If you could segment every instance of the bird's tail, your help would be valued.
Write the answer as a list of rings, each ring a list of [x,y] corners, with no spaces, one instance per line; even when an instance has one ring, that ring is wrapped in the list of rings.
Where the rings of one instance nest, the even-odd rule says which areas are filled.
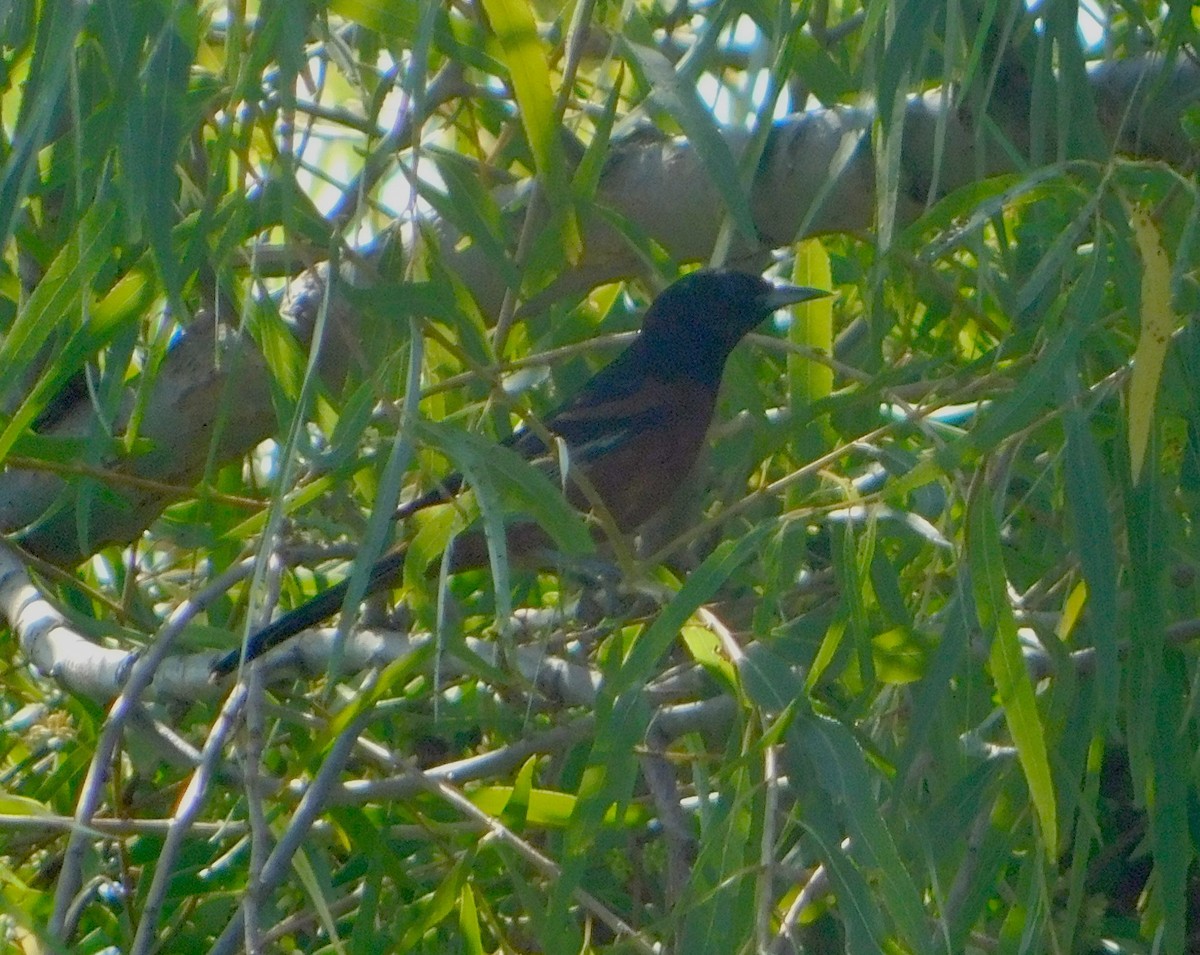
[[[342,608],[350,580],[345,580],[322,591],[305,603],[283,615],[252,635],[242,649],[230,652],[218,659],[211,668],[214,679],[226,676],[243,663],[252,661],[293,636],[330,617]],[[393,583],[398,577],[404,565],[407,548],[402,545],[385,554],[371,568],[365,590],[366,594],[376,593]]]

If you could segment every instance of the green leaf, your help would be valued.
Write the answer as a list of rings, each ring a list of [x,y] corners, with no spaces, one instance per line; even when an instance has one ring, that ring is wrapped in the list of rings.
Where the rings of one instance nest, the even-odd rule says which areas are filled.
[[[72,73],[71,59],[78,35],[83,26],[90,6],[80,3],[51,3],[39,8],[34,55],[21,93],[15,129],[4,137],[11,151],[6,153],[0,178],[0,247],[7,248],[18,217],[24,208],[29,185],[37,172],[39,155],[58,112],[60,97],[67,79]],[[17,17],[10,7],[3,14],[5,19]]]
[[[877,944],[882,936],[881,920],[873,899],[880,897],[912,951],[929,951],[922,900],[877,805],[866,757],[850,732],[839,723],[807,708],[803,686],[788,666],[761,644],[749,649],[743,669],[745,685],[752,698],[770,714],[792,709],[795,713],[785,733],[784,757],[792,787],[801,796],[805,809],[801,817],[815,834],[822,833],[822,856],[827,865],[837,866],[846,896],[839,894],[839,903],[849,928],[852,920],[862,941],[854,949],[867,952],[867,938]],[[879,873],[880,891],[861,893],[862,876],[842,863],[845,855],[833,834],[838,830],[832,817],[819,825],[812,813],[817,806],[836,807],[853,842],[851,854],[861,868]]]
[[[894,22],[880,66],[877,87],[877,102],[881,104],[880,117],[886,131],[892,116],[891,106],[902,83],[906,84],[919,68],[934,37],[933,28],[938,17],[944,16],[945,5],[938,0],[908,0],[894,13]]]
[[[93,204],[34,290],[0,346],[0,367],[11,373],[28,365],[57,328],[79,326],[83,318],[84,303],[88,300],[91,282],[111,254],[115,207],[112,202],[102,201]],[[58,353],[44,372],[38,389],[25,400],[0,435],[0,461],[6,456],[14,441],[37,416],[46,397],[78,369],[78,343],[91,336],[84,325],[71,337],[77,347]]]
[[[178,302],[182,292],[179,256],[172,242],[179,188],[176,161],[184,133],[183,118],[190,68],[194,58],[198,27],[196,12],[184,4],[174,8],[172,21],[162,27],[143,72],[135,100],[129,104],[121,155],[127,174],[123,179],[127,221],[145,225],[151,250],[165,289],[174,302]]]
[[[559,136],[559,119],[556,113],[549,66],[530,5],[522,0],[483,0],[483,5],[500,46],[502,58],[509,73],[521,120],[547,200],[558,221],[555,228],[565,245],[567,261],[576,262],[582,252],[582,238],[572,207],[566,161]]]
[[[824,104],[831,106],[842,102],[844,97],[856,89],[856,81],[839,61],[829,53],[825,45],[819,43],[806,31],[802,33],[798,31],[794,46],[794,69],[797,76],[802,78],[811,93]]]
[[[462,892],[469,891],[468,881],[473,854],[468,853],[460,858],[459,862],[451,868],[438,884],[432,895],[420,900],[416,906],[418,917],[408,927],[396,948],[397,951],[418,951],[423,937],[458,910]]]
[[[463,431],[459,428],[421,420],[415,431],[422,441],[444,453],[469,478],[488,483],[505,493],[511,506],[502,507],[500,497],[495,501],[498,514],[517,512],[539,524],[566,553],[576,555],[590,553],[594,548],[592,538],[579,513],[566,499],[559,484],[536,466],[511,449],[500,445],[488,437]]]
[[[1068,225],[1055,238],[1051,246],[1032,271],[1016,295],[1016,308],[1018,313],[1023,313],[1039,300],[1049,283],[1054,280],[1064,280],[1069,267],[1077,257],[1082,234],[1094,224],[1100,193],[1092,193],[1082,204]]]
[[[392,282],[384,281],[365,288],[355,288],[347,284],[339,285],[339,290],[354,306],[381,320],[394,323],[405,317],[425,317],[439,319],[454,325],[460,320],[460,313],[456,304],[453,291],[442,283],[434,282]]]
[[[394,527],[394,516],[403,481],[414,454],[413,432],[418,412],[420,375],[423,364],[423,337],[417,332],[415,320],[410,342],[410,355],[401,425],[393,438],[376,493],[372,511],[361,539],[359,551],[349,578],[338,628],[329,663],[330,673],[338,673],[343,639],[357,615],[357,609],[364,598],[372,563],[385,552]]]
[[[1032,684],[1021,650],[1015,621],[1007,592],[1007,583],[1001,551],[999,534],[989,494],[978,490],[968,504],[967,550],[977,614],[981,626],[990,643],[989,663],[998,697],[1026,779],[1050,860],[1058,853],[1058,830],[1056,801],[1046,747],[1046,732],[1039,715]]]
[[[602,113],[596,122],[595,132],[576,168],[574,182],[576,197],[588,201],[594,198],[607,163],[613,156],[611,148],[611,137],[621,103],[621,89],[626,70],[624,62],[619,65]]]
[[[940,640],[933,650],[926,674],[912,693],[906,741],[896,761],[897,778],[906,779],[914,762],[919,761],[937,727],[945,722],[948,709],[947,705],[952,697],[952,685],[969,645],[970,630],[973,625],[966,608],[969,602],[964,595],[965,585],[960,574],[953,593],[942,612],[944,626]]]
[[[1141,291],[1140,331],[1129,388],[1129,439],[1132,480],[1138,482],[1144,464],[1154,419],[1154,409],[1164,360],[1177,321],[1171,307],[1171,264],[1163,247],[1160,233],[1146,212],[1138,206],[1131,210],[1130,218],[1143,264]]]
[[[0,789],[0,812],[6,815],[24,817],[37,818],[41,817],[52,818],[56,816],[55,812],[37,800]]]
[[[1147,479],[1125,489],[1125,516],[1129,539],[1128,569],[1132,593],[1129,632],[1128,697],[1134,703],[1128,709],[1129,771],[1137,793],[1145,804],[1150,830],[1150,846],[1155,869],[1146,929],[1149,936],[1161,927],[1163,938],[1161,951],[1185,951],[1187,876],[1194,845],[1187,820],[1191,774],[1180,769],[1193,758],[1184,751],[1194,749],[1194,717],[1186,718],[1183,703],[1189,692],[1186,664],[1166,645],[1167,601],[1164,591],[1169,560],[1169,514],[1164,506],[1160,480]]]
[[[799,823],[815,843],[817,854],[829,878],[837,903],[837,907],[846,936],[845,951],[850,955],[876,955],[887,950],[883,915],[876,900],[877,896],[864,874],[843,849],[831,807],[815,799],[800,817]]]
[[[344,953],[344,946],[337,932],[337,920],[334,916],[330,904],[334,894],[323,870],[318,870],[310,858],[309,848],[301,847],[293,856],[291,862],[292,868],[312,902],[318,920],[327,935],[330,945],[335,952]]]
[[[480,924],[476,907],[474,890],[470,884],[464,884],[460,893],[458,910],[459,914],[459,928],[463,938],[465,955],[485,955]]]
[[[1105,465],[1084,412],[1072,402],[1063,413],[1066,439],[1063,473],[1074,541],[1087,589],[1090,625],[1088,629],[1096,651],[1096,696],[1101,714],[1108,714],[1117,702],[1121,679],[1117,630],[1113,625],[1119,618],[1117,591],[1119,562],[1115,542],[1117,538],[1110,517]]]
[[[849,731],[838,722],[814,713],[797,716],[787,734],[785,751],[789,758],[789,774],[798,771],[817,783],[830,796],[831,804],[841,807],[852,842],[852,854],[862,868],[879,873],[879,896],[911,950],[919,952],[929,951],[928,933],[920,894],[903,862],[874,797],[865,756]]]
[[[1056,407],[1064,368],[1071,367],[1083,336],[1082,324],[1075,321],[1068,321],[1034,360],[1027,373],[1020,375],[1013,390],[1002,398],[992,403],[980,417],[979,423],[970,433],[968,440],[971,447],[985,453],[995,448],[1002,441],[1031,424],[1050,409]]]
[[[575,803],[564,839],[560,874],[551,887],[545,909],[547,924],[558,927],[573,923],[567,914],[574,903],[573,894],[588,872],[592,861],[592,853],[600,836],[604,820],[614,814],[619,817],[631,801],[637,776],[638,751],[644,742],[650,713],[643,693],[632,693],[616,698],[606,691],[597,702],[595,735],[585,766],[580,774]],[[579,952],[579,946],[569,947],[570,938],[560,931],[555,936],[550,952]]]
[[[686,623],[680,633],[681,640],[690,656],[712,676],[730,688],[736,687],[737,681],[735,667],[721,650],[720,641],[710,628]]]
[[[444,193],[419,177],[415,177],[416,186],[421,196],[448,222],[458,227],[462,234],[480,247],[491,267],[495,268],[511,288],[520,288],[520,275],[507,254],[506,223],[492,193],[485,189],[474,171],[462,156],[445,150],[430,148],[429,152],[447,189]]]
[[[702,162],[712,183],[743,236],[755,243],[759,240],[748,195],[743,187],[737,164],[712,112],[701,100],[693,83],[682,80],[669,60],[656,49],[634,43],[622,37],[619,44],[642,71],[651,88],[651,98],[677,122]]]
[[[762,643],[757,642],[747,647],[739,670],[747,696],[760,708],[770,714],[782,713],[790,708],[807,708],[808,696],[805,686],[796,678],[787,662],[771,648]]]
[[[829,297],[808,302],[792,308],[793,317],[788,330],[788,340],[827,356],[833,355],[833,298]],[[827,364],[789,352],[787,359],[789,383],[789,397],[794,410],[829,397],[833,389],[833,369]],[[829,255],[819,239],[810,239],[798,244],[791,280],[798,285],[832,290],[833,280]]]
[[[1156,921],[1160,921],[1163,931],[1162,952],[1183,952],[1188,931],[1189,871],[1195,856],[1193,831],[1189,824],[1189,805],[1191,790],[1189,775],[1179,770],[1195,756],[1183,730],[1185,723],[1185,703],[1190,689],[1186,662],[1176,650],[1165,654],[1157,698],[1151,705],[1157,712],[1155,731],[1151,737],[1155,781],[1148,793],[1147,813],[1149,818],[1154,865],[1153,895]]]
[[[653,623],[640,634],[625,658],[609,689],[615,696],[644,684],[658,662],[695,611],[706,601],[710,599],[734,571],[758,552],[763,540],[776,529],[773,521],[764,521],[736,542],[723,541],[687,579],[676,596],[660,613]]]
[[[750,937],[753,928],[755,855],[753,823],[759,808],[752,799],[750,775],[744,766],[738,766],[716,796],[709,800],[703,812],[698,852],[692,866],[685,894],[677,909],[686,913],[679,931],[678,951],[707,955],[725,955],[738,949],[740,941]],[[709,785],[700,790],[711,793]]]
[[[420,4],[415,0],[331,0],[329,7],[330,12],[351,20],[390,39],[408,43],[418,34],[421,15]],[[439,12],[434,35],[440,49],[453,59],[492,74],[499,73],[501,66],[495,55],[488,38],[472,23],[459,16],[454,16],[447,10]]]

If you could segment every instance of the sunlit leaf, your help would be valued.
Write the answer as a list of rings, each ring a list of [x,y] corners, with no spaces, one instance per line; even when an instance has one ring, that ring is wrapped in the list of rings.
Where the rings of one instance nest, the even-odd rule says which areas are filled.
[[[1158,231],[1147,212],[1138,205],[1130,208],[1130,219],[1142,261],[1140,331],[1129,388],[1129,448],[1132,476],[1135,483],[1139,480],[1145,460],[1153,425],[1155,404],[1164,359],[1177,321],[1171,307],[1171,265]]]
[[[556,230],[564,244],[564,254],[568,262],[576,262],[581,252],[581,238],[570,196],[565,160],[560,139],[558,118],[555,113],[549,66],[532,11],[526,0],[483,0],[483,5],[498,40],[504,61],[511,79],[521,121],[532,152],[539,179],[546,191],[549,205],[557,214]]]
[[[1039,714],[1031,680],[1023,658],[1007,590],[1007,581],[991,499],[987,493],[977,492],[969,504],[967,548],[976,607],[981,625],[990,642],[989,662],[1000,705],[1019,757],[1041,827],[1048,853],[1052,857],[1056,854],[1058,843],[1057,805],[1046,747],[1046,731]]]

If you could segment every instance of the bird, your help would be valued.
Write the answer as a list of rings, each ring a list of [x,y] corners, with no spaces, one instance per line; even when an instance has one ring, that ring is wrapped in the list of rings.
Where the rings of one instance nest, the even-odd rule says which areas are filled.
[[[561,456],[564,445],[568,479],[564,484],[569,503],[586,512],[598,501],[621,534],[634,532],[661,510],[694,466],[710,426],[727,358],[746,335],[779,308],[829,295],[826,291],[801,286],[777,285],[756,274],[727,269],[700,269],[684,275],[661,292],[648,308],[637,336],[623,352],[589,379],[576,394],[544,418],[544,428],[520,428],[503,443],[528,460]],[[212,665],[213,678],[224,676],[293,636],[333,615],[341,608],[349,583],[345,581],[325,590],[250,636],[243,650],[227,652]],[[399,521],[425,508],[450,501],[463,489],[465,478],[456,472],[428,491],[399,507],[394,516]],[[379,558],[367,574],[366,593],[376,593],[394,583],[404,567],[406,551],[402,543]],[[550,537],[535,524],[527,522],[507,529],[509,553],[549,548]],[[452,553],[451,572],[486,565],[486,545],[479,534],[478,539]]]

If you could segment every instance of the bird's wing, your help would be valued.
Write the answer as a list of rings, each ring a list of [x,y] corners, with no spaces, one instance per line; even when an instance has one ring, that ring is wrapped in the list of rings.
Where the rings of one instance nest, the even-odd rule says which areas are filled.
[[[531,461],[548,457],[553,453],[542,436],[547,433],[565,441],[572,464],[582,465],[619,449],[636,437],[661,425],[668,416],[642,351],[636,343],[590,379],[579,393],[545,417],[545,429],[520,428],[501,443]],[[455,471],[434,488],[399,507],[394,517],[403,519],[420,510],[449,501],[461,491],[464,483],[463,475]]]
[[[545,418],[545,430],[565,442],[574,461],[584,463],[620,448],[631,438],[661,425],[668,418],[662,399],[640,350],[636,344],[590,379],[581,391]],[[510,440],[511,446],[529,460],[544,455],[548,450],[542,436],[524,428],[516,432]]]

